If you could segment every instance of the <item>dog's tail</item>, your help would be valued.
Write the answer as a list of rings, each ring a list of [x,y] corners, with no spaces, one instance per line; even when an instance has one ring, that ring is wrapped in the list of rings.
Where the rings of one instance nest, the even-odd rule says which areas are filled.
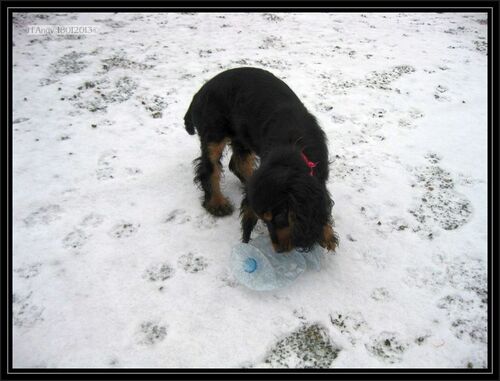
[[[191,103],[184,117],[185,127],[185,128],[188,133],[188,134],[193,135],[195,134],[195,128],[194,124],[192,120],[192,112],[191,114],[192,103]]]

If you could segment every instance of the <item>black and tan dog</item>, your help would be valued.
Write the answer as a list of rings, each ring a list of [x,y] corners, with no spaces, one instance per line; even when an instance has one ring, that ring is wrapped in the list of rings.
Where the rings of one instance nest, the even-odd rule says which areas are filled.
[[[220,183],[222,168],[220,160],[226,144],[230,144],[232,151],[229,168],[245,185],[245,194],[240,209],[243,241],[248,243],[252,230],[260,217],[267,226],[275,251],[279,252],[288,251],[295,247],[308,251],[316,242],[329,250],[335,251],[338,241],[332,228],[333,222],[331,215],[333,202],[326,187],[328,176],[328,152],[325,135],[316,121],[296,95],[284,82],[265,70],[254,68],[237,68],[222,72],[204,84],[194,97],[184,119],[187,132],[192,135],[197,131],[201,142],[201,156],[195,160],[195,180],[201,187],[204,193],[203,207],[214,216],[224,216],[232,213],[233,207],[221,192]],[[260,166],[255,170],[256,155],[260,157]]]

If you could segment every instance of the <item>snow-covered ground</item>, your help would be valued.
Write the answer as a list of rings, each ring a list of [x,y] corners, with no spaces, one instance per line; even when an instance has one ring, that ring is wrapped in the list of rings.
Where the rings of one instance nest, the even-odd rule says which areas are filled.
[[[486,281],[487,229],[487,97],[486,14],[386,14],[152,13],[18,14],[14,16],[13,81],[14,270],[13,277],[14,367],[415,367],[483,367],[487,366]],[[321,272],[305,272],[292,286],[274,292],[253,292],[237,284],[229,269],[229,253],[240,237],[238,214],[216,220],[200,204],[201,193],[193,184],[192,160],[199,155],[199,141],[185,132],[182,119],[193,95],[204,82],[222,70],[241,66],[262,67],[283,78],[317,117],[328,136],[331,159],[330,191],[336,203],[333,212],[341,243],[335,255],[325,255]],[[97,25],[95,35],[28,35],[27,25]],[[236,207],[242,198],[239,180],[227,169],[222,188]],[[267,233],[260,223],[253,235]]]

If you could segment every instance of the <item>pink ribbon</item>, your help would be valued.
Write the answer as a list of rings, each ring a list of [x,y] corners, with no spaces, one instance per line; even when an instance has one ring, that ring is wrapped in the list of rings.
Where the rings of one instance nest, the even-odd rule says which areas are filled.
[[[309,173],[312,177],[314,174],[314,169],[317,165],[320,162],[313,163],[315,162],[310,161],[304,153],[302,150],[301,155],[306,164],[310,169],[310,173]]]

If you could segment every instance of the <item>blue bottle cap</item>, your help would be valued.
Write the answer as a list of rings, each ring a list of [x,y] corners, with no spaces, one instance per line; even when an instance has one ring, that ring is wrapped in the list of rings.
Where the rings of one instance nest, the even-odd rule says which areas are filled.
[[[244,262],[244,271],[248,273],[253,273],[257,268],[257,263],[255,259],[251,258],[246,258],[246,259]]]

